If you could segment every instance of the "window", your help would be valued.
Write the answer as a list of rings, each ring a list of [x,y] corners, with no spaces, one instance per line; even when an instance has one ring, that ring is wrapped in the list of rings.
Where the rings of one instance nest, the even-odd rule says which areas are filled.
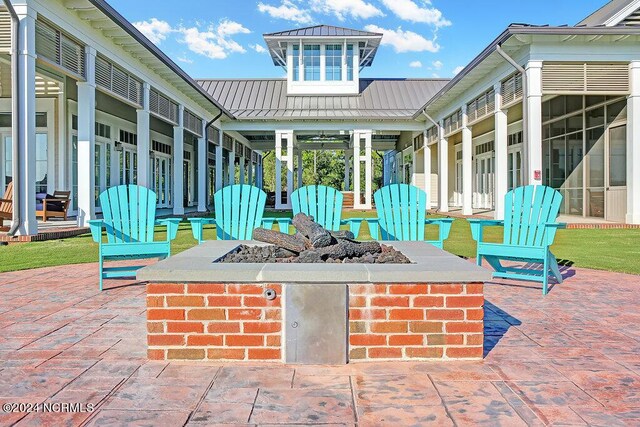
[[[332,45],[326,45],[325,49],[326,65],[326,75],[325,79],[328,81],[338,81],[342,80],[342,45]]]
[[[38,133],[36,136],[36,193],[47,193],[47,173],[48,161],[47,133]]]
[[[320,45],[304,45],[304,77],[305,81],[320,81]]]
[[[300,79],[299,71],[300,61],[300,49],[299,45],[295,44],[297,45],[293,45],[293,60],[292,58],[293,66],[293,80],[295,81],[299,81]]]
[[[354,77],[353,73],[354,69],[353,70],[354,52],[354,48],[353,44],[348,44],[347,47],[346,58],[347,68],[346,66],[347,74],[347,80],[349,81],[353,81]]]

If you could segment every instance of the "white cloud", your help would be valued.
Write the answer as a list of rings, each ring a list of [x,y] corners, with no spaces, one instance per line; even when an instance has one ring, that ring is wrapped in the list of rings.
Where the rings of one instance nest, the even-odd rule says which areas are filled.
[[[177,61],[188,64],[193,64],[194,62],[193,60],[187,57],[185,56],[187,55],[183,55],[176,58]]]
[[[258,3],[258,10],[263,13],[267,13],[271,17],[285,20],[302,24],[310,24],[313,20],[309,12],[309,11],[299,8],[296,4],[289,0],[283,0],[279,7],[263,3],[262,2]]]
[[[257,52],[260,53],[267,53],[268,51],[266,48],[259,44],[254,44],[256,45],[248,45]]]
[[[464,66],[458,66],[453,70],[453,74],[454,76],[460,73],[464,68]]]
[[[168,22],[156,19],[157,18],[152,18],[147,21],[142,21],[134,22],[133,25],[146,37],[153,43],[159,45],[167,38],[168,34],[172,32],[173,30],[171,26]]]
[[[401,19],[416,23],[424,23],[435,26],[437,28],[451,25],[450,21],[444,18],[441,11],[434,7],[433,8],[430,0],[422,0],[424,7],[422,7],[412,0],[382,0],[382,3],[397,16]]]
[[[410,62],[409,66],[413,68],[420,68],[424,65],[420,62],[422,61],[414,61]]]
[[[224,59],[232,52],[243,53],[247,50],[230,37],[239,34],[247,34],[251,32],[241,24],[233,21],[222,20],[217,27],[211,25],[205,31],[197,27],[181,28],[179,30],[183,37],[180,41],[186,44],[189,49],[193,52],[213,59]]]
[[[443,66],[444,65],[441,61],[437,60],[432,62],[432,67],[436,70],[440,70]]]
[[[317,12],[335,15],[338,19],[342,21],[349,17],[354,18],[367,19],[379,16],[384,16],[383,12],[372,4],[362,0],[311,0],[312,9]]]
[[[426,51],[435,53],[439,51],[440,46],[432,40],[430,40],[421,35],[411,31],[403,31],[400,27],[396,30],[389,29],[385,29],[375,25],[364,26],[366,31],[384,33],[381,44],[392,46],[397,53],[410,52],[421,52]]]

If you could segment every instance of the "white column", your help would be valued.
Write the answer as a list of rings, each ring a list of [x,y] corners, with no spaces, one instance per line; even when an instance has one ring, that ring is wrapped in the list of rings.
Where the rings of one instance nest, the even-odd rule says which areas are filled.
[[[344,161],[345,165],[344,186],[344,191],[350,191],[351,181],[350,177],[351,171],[350,167],[352,154],[350,150],[345,150],[344,154],[345,158]]]
[[[35,82],[36,71],[35,36],[35,28],[36,12],[30,7],[26,5],[16,5],[15,9],[19,17],[19,45],[18,60],[21,74],[17,76],[19,93],[12,96],[20,96],[19,116],[21,119],[19,124],[20,128],[18,142],[19,148],[18,163],[19,175],[13,177],[18,183],[19,191],[14,191],[14,197],[20,199],[20,215],[22,222],[15,235],[36,235],[38,231],[38,226],[35,214],[36,127],[35,123],[36,107]],[[15,131],[13,137],[17,136]]]
[[[359,209],[371,209],[372,205],[372,161],[371,157],[372,153],[372,132],[369,130],[356,130],[353,134],[354,142],[353,140],[354,177],[353,181],[354,189],[354,208]],[[365,166],[364,189],[364,202],[361,202],[362,185],[361,176],[361,169],[363,161]],[[360,155],[364,144],[364,155]]]
[[[207,208],[207,169],[208,149],[206,121],[203,118],[201,132],[202,136],[198,138],[197,147],[197,175],[198,203],[197,208],[198,212],[205,212]]]
[[[297,153],[297,188],[301,188],[303,185],[303,152],[302,150],[298,148]]]
[[[293,154],[294,142],[293,140],[294,136],[293,131],[276,131],[275,146],[275,150],[276,160],[275,165],[276,169],[275,173],[276,209],[283,209],[290,208],[290,195],[293,191]],[[287,169],[286,176],[287,198],[287,203],[284,203],[282,199],[282,171],[284,165]],[[282,154],[283,141],[286,141],[286,155]]]
[[[137,111],[137,185],[151,188],[153,184],[149,182],[150,178],[150,150],[151,146],[150,137],[150,125],[149,98],[150,87],[146,81],[143,85],[143,91],[142,108]]]
[[[95,217],[95,104],[96,100],[95,67],[96,50],[90,47],[86,47],[86,82],[78,82],[78,147],[77,151],[78,179],[78,226],[88,226],[88,221]]]
[[[439,182],[439,210],[444,213],[449,211],[448,165],[448,155],[449,147],[448,140],[444,135],[444,130],[442,122],[440,122],[439,129],[438,154],[439,160],[438,176]]]
[[[295,136],[293,131],[287,136],[287,151],[286,155],[287,173],[287,180],[286,184],[287,188],[287,199],[286,208],[289,209],[291,208],[291,195],[294,190],[294,144]]]
[[[626,223],[631,224],[640,224],[640,61],[633,61],[630,65],[631,93],[627,102],[627,206]]]
[[[184,105],[179,105],[177,121],[177,125],[174,126],[173,147],[173,211],[174,215],[183,215],[184,213],[183,175],[184,149],[184,126],[183,128],[184,109]]]
[[[424,164],[423,171],[424,169],[424,190],[426,194],[426,206],[427,210],[431,209],[431,201],[432,197],[431,192],[431,147],[427,143],[427,134],[425,130],[424,135],[423,160]]]
[[[494,126],[495,156],[495,173],[494,186],[495,192],[494,197],[495,203],[494,218],[500,220],[504,219],[504,198],[508,190],[508,132],[507,111],[502,109],[501,85],[499,83],[494,86],[495,98]]]
[[[462,214],[468,216],[473,215],[473,208],[472,204],[473,196],[473,155],[472,132],[471,128],[468,127],[468,117],[465,104],[462,108],[462,118],[463,122],[462,129],[462,148],[463,190],[463,195],[462,193],[463,205]]]
[[[228,181],[229,185],[234,185],[235,183],[235,144],[236,140],[233,140],[232,147],[232,149],[229,154],[228,163]]]
[[[220,190],[223,186],[223,136],[224,134],[221,128],[219,132],[218,144],[215,148],[215,156],[216,160],[215,165],[215,189],[216,191]]]
[[[523,173],[525,185],[542,185],[542,61],[529,61],[525,67],[527,85],[525,94],[527,106],[527,111],[526,130],[528,136],[524,154],[525,170]]]

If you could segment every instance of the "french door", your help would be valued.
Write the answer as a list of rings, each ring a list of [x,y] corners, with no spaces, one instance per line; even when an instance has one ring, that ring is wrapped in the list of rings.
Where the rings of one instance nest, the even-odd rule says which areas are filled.
[[[95,193],[95,205],[97,210],[100,210],[99,195],[111,185],[111,144],[105,141],[100,138],[96,138],[94,163]]]
[[[456,152],[455,173],[454,198],[454,206],[462,206],[463,196],[462,198],[463,186],[463,168],[461,151]]]
[[[192,187],[191,184],[191,162],[187,160],[183,160],[183,206],[189,206],[192,199],[191,194]]]
[[[170,177],[171,173],[170,169],[171,167],[171,159],[168,157],[156,155],[153,160],[152,175],[153,188],[157,195],[157,207],[166,208],[170,206],[171,181]]]
[[[515,188],[522,186],[522,152],[520,147],[510,147],[507,155],[508,169],[507,182],[509,191]]]
[[[121,149],[119,157],[120,169],[120,183],[125,185],[137,183],[137,152],[135,147],[132,148],[124,147]]]
[[[605,197],[605,219],[609,221],[621,222],[625,222],[627,209],[627,129],[626,125],[612,127],[608,129],[607,146],[606,182]]]
[[[475,208],[486,209],[493,209],[494,205],[495,171],[493,152],[489,152],[485,154],[477,155],[475,160],[474,205]]]

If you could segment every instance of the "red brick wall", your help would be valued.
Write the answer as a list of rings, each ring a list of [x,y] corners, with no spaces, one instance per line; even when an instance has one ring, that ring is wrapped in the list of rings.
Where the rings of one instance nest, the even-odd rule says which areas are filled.
[[[350,300],[349,320],[350,336],[350,361],[371,359],[436,359],[483,358],[483,285],[479,283],[468,284],[387,284],[353,285],[349,286]]]
[[[277,284],[214,284],[196,283],[184,284],[162,283],[149,283],[147,289],[148,359],[160,360],[281,360],[281,285]],[[277,293],[276,299],[269,301],[263,295],[266,288],[274,289]]]
[[[188,284],[152,283],[147,285],[148,358],[158,360],[267,360],[282,361],[281,343],[282,333],[281,284]],[[479,283],[468,284],[385,284],[349,285],[349,320],[349,358],[352,362],[371,360],[401,360],[483,358],[483,285]],[[269,301],[263,296],[267,287],[277,292],[276,300]]]

